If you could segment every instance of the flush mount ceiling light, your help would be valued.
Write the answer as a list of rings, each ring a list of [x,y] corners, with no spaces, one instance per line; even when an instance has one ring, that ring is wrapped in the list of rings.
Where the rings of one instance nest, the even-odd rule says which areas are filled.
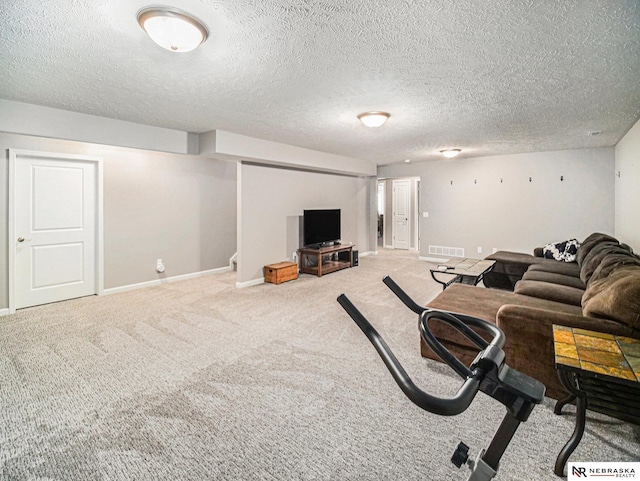
[[[387,121],[390,116],[390,114],[386,112],[376,111],[370,111],[358,115],[357,117],[365,126],[370,127],[379,127],[383,125]]]
[[[168,50],[176,52],[188,52],[193,50],[206,40],[208,36],[208,29],[202,22],[193,16],[176,8],[163,6],[150,6],[139,11],[137,15],[138,22],[155,43]]]
[[[460,154],[461,150],[462,149],[444,149],[446,150],[441,150],[440,153],[447,158],[451,158],[455,157]]]

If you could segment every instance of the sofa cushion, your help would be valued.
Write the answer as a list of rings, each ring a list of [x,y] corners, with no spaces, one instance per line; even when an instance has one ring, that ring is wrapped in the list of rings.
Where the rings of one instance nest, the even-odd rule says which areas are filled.
[[[580,268],[577,263],[567,263],[544,259],[548,262],[543,262],[532,265],[529,267],[528,272],[533,271],[539,271],[560,274],[575,277],[579,279],[580,275]]]
[[[602,242],[613,242],[617,244],[618,240],[610,235],[599,233],[593,233],[586,238],[581,244],[577,254],[577,262],[581,267],[585,257],[591,250],[594,247]]]
[[[527,280],[547,282],[554,284],[563,285],[585,290],[586,286],[579,277],[558,273],[542,271],[543,270],[533,270],[529,269],[523,276],[522,280]]]
[[[591,276],[590,283],[608,276],[616,269],[623,266],[640,266],[640,257],[634,254],[623,252],[618,253],[611,253],[605,256],[600,263]]]
[[[543,257],[565,262],[573,262],[576,260],[578,248],[580,244],[577,239],[570,239],[562,242],[550,243],[544,246],[542,250],[543,254]]]
[[[521,280],[516,284],[514,293],[518,294],[576,306],[581,306],[582,297],[585,291],[579,288],[539,281],[531,280]]]
[[[640,267],[636,266],[620,267],[611,273],[608,277],[599,279],[591,283],[584,294],[582,304],[584,316],[595,317],[609,319],[625,324],[640,333]]]
[[[584,257],[580,272],[580,278],[588,285],[593,274],[605,257],[614,253],[630,254],[630,252],[624,247],[617,243],[610,241],[604,241],[592,248],[588,254]]]

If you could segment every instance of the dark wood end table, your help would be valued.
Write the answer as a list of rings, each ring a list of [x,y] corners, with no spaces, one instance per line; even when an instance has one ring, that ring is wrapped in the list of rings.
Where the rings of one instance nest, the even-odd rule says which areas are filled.
[[[430,269],[431,276],[436,282],[442,285],[444,290],[452,284],[457,282],[472,285],[476,285],[483,279],[484,275],[492,270],[496,262],[492,260],[483,260],[464,258],[456,258],[443,263],[439,264],[434,268]],[[445,274],[454,276],[446,281],[436,277],[440,274]]]
[[[556,368],[561,382],[570,394],[557,402],[554,410],[555,414],[560,415],[563,407],[574,400],[576,401],[576,425],[572,435],[557,457],[554,469],[555,475],[564,476],[564,468],[569,457],[579,444],[585,429],[587,408],[635,424],[640,424],[640,340],[580,329],[554,325],[553,330]]]

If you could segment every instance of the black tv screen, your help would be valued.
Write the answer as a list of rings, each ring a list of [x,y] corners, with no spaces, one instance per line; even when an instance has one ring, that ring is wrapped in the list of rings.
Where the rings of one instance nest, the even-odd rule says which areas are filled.
[[[305,246],[318,245],[335,242],[341,240],[341,213],[340,209],[327,209],[323,210],[304,210],[303,223],[303,237]]]

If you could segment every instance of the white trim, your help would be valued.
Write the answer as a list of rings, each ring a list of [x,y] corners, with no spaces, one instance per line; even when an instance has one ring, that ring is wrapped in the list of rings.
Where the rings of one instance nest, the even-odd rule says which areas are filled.
[[[15,173],[16,151],[9,148],[8,181],[8,235],[7,239],[8,255],[8,308],[9,314],[15,313],[14,293],[15,265],[15,245],[12,249],[12,239],[15,239],[15,198]]]
[[[104,245],[103,240],[103,157],[72,154],[44,152],[38,151],[14,149],[9,149],[8,183],[8,235],[7,242],[9,254],[8,263],[8,294],[9,314],[15,313],[15,248],[11,248],[15,234],[15,165],[18,156],[30,156],[56,160],[73,160],[96,163],[96,220],[95,244],[96,248],[96,283],[95,288],[97,296],[103,294]]]
[[[225,273],[231,270],[228,266],[224,267],[182,275],[175,276],[149,281],[107,289],[104,288],[103,295],[109,295],[139,289],[185,280],[209,275]]]
[[[104,224],[103,220],[104,216],[103,189],[103,158],[96,158],[97,163],[96,180],[96,193],[95,191],[97,207],[96,234],[96,245],[97,253],[95,261],[96,263],[96,294],[99,296],[103,295],[104,291]]]
[[[238,253],[236,252],[229,260],[229,266],[232,271],[233,269],[234,261],[237,261]]]
[[[451,259],[446,258],[426,257],[421,256],[420,255],[419,260],[424,261],[438,263],[444,263],[449,261]]]
[[[261,284],[263,284],[265,281],[264,277],[252,280],[243,282],[236,282],[236,287],[239,288],[243,288],[255,286]]]
[[[3,308],[5,309],[0,309],[0,317],[5,316],[10,314],[9,309],[7,308]]]
[[[365,251],[367,252],[358,253],[359,257],[363,257],[372,255],[376,255],[379,253],[376,251]]]
[[[395,248],[394,249],[393,245],[383,245],[383,248],[388,249],[394,250]]]

